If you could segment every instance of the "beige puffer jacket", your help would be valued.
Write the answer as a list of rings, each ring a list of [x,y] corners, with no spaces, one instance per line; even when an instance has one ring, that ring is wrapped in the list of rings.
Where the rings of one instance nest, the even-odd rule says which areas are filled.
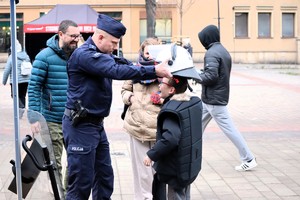
[[[132,84],[134,83],[130,80],[124,82],[121,93],[124,104],[130,105],[127,111],[124,121],[124,128],[130,135],[143,142],[146,141],[155,141],[156,139],[157,116],[160,110],[160,105],[155,105],[150,101],[150,97],[152,93],[156,93],[158,91],[159,87],[158,88],[159,83],[157,81],[153,83],[147,85],[138,83]],[[130,96],[134,95],[135,99],[132,104],[129,101]]]

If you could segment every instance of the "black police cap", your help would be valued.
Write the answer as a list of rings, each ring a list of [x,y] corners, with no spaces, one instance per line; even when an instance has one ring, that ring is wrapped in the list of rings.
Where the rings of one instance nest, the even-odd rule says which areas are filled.
[[[117,38],[119,38],[126,34],[126,27],[120,22],[108,16],[103,14],[99,14],[98,16],[97,23],[97,28],[102,30],[108,33]]]

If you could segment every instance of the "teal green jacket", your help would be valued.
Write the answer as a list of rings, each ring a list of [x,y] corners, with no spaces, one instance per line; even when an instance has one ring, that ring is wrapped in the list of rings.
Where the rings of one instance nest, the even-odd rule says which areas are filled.
[[[47,122],[62,123],[62,117],[64,112],[66,100],[66,94],[68,81],[66,67],[68,59],[63,50],[59,48],[58,41],[58,35],[54,35],[54,36],[47,40],[47,47],[37,54],[33,63],[33,68],[28,87],[28,101],[29,109],[39,112],[44,116]]]

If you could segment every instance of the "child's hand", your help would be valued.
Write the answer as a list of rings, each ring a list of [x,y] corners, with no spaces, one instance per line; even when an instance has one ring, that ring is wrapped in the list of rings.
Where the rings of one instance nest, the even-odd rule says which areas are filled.
[[[143,162],[145,166],[150,166],[152,161],[147,155],[146,157],[145,157]]]

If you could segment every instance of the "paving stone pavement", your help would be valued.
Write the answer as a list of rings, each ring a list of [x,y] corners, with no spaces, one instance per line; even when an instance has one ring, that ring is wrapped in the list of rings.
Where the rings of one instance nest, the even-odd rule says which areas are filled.
[[[191,194],[191,200],[203,199],[208,200],[232,200],[237,199],[252,200],[277,199],[300,200],[300,108],[299,104],[300,94],[300,66],[295,69],[274,69],[260,65],[234,65],[232,72],[231,85],[231,95],[228,107],[236,126],[242,133],[257,159],[258,165],[254,170],[246,172],[238,172],[234,170],[234,166],[240,164],[239,156],[237,150],[230,141],[226,138],[213,121],[209,125],[203,136],[203,152],[202,169],[198,177],[192,185]],[[123,81],[114,81],[114,92],[113,103],[110,116],[104,120],[111,147],[111,154],[115,177],[115,187],[112,200],[128,200],[133,199],[133,187],[132,178],[133,172],[131,168],[129,142],[128,135],[123,131],[120,117],[123,107],[120,92]],[[13,113],[13,103],[10,97],[10,85],[0,85],[0,200],[16,200],[18,196],[7,189],[13,177],[9,161],[15,157]],[[47,181],[47,172],[42,172],[26,199],[33,200],[48,200],[53,199]],[[20,120],[20,134],[22,138],[30,132],[25,120]],[[202,89],[197,85],[192,86],[198,95]]]

